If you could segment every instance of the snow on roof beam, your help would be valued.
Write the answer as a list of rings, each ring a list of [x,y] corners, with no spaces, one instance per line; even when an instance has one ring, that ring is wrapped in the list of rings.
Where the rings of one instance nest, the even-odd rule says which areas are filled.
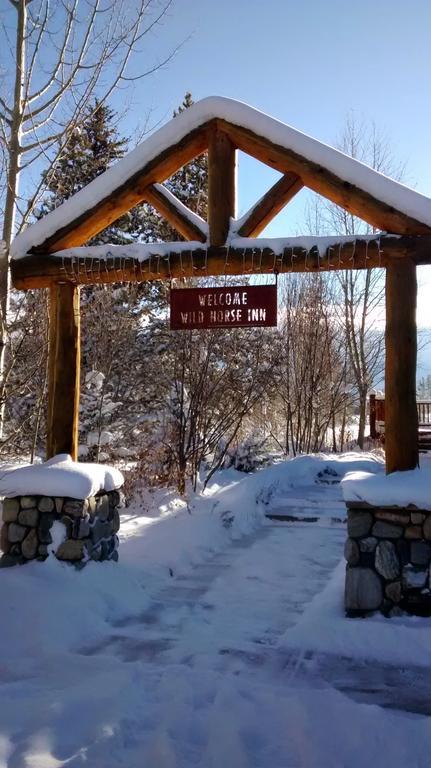
[[[114,283],[123,281],[166,280],[177,277],[204,277],[208,275],[233,275],[270,274],[276,270],[281,273],[329,271],[343,269],[363,269],[385,267],[408,256],[418,265],[431,264],[431,236],[414,237],[382,235],[362,237],[310,237],[282,239],[264,239],[233,238],[229,247],[204,247],[198,242],[139,244],[124,246],[104,245],[69,249],[51,255],[32,255],[11,262],[12,276],[15,287],[23,290],[46,287],[54,283],[67,281],[74,284]]]
[[[192,211],[164,186],[160,184],[154,184],[147,188],[145,192],[145,200],[153,206],[168,222],[180,234],[187,240],[193,241],[206,242],[208,230],[207,224],[202,218]]]

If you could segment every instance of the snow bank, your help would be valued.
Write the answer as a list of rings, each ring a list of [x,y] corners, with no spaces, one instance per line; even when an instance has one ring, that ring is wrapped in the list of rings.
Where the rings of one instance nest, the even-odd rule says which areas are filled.
[[[221,97],[208,97],[194,104],[156,131],[139,146],[56,209],[29,227],[14,240],[11,250],[12,258],[21,258],[33,247],[41,243],[72,220],[81,216],[89,209],[112,193],[167,148],[175,144],[196,128],[213,119],[220,118],[247,129],[329,170],[342,180],[351,183],[389,205],[431,227],[431,199],[387,177],[355,159],[239,101]]]
[[[377,506],[395,506],[404,507],[412,505],[425,510],[431,510],[431,469],[418,469],[409,471],[395,472],[385,476],[381,474],[377,476],[366,471],[355,471],[348,474],[342,481],[342,490],[345,501],[362,501]]]
[[[229,470],[220,474],[206,498],[198,493],[190,505],[170,491],[156,491],[153,510],[143,510],[139,502],[130,506],[122,517],[120,533],[120,562],[88,563],[81,572],[51,557],[43,563],[33,562],[13,568],[0,570],[0,612],[2,616],[2,630],[0,634],[0,659],[39,659],[39,663],[47,663],[51,654],[69,653],[101,642],[109,627],[128,616],[140,614],[149,605],[151,589],[156,589],[172,578],[189,572],[193,566],[229,546],[232,540],[251,533],[266,521],[255,490],[248,491],[239,472]],[[19,484],[19,493],[55,493],[51,473],[57,468],[62,486],[61,494],[66,495],[65,484],[72,497],[81,489],[87,491],[89,479],[94,483],[92,468],[116,472],[100,465],[75,464],[69,457],[61,455],[38,467],[22,467],[14,472],[21,477],[26,469],[31,470],[31,485]],[[90,467],[89,476],[73,472],[74,467]],[[31,632],[22,632],[23,620],[32,628]],[[35,489],[33,478],[39,478],[40,487]],[[222,489],[224,501],[219,505],[217,501]],[[9,488],[18,488],[17,482],[13,485],[9,475]],[[235,514],[225,513],[234,508]],[[44,478],[49,485],[42,485]]]
[[[281,644],[286,649],[312,652],[398,665],[406,665],[413,664],[426,667],[431,666],[431,619],[408,616],[386,618],[379,614],[369,616],[365,619],[349,619],[345,617],[344,598],[345,563],[341,562],[324,590],[315,596],[294,628],[288,630]]]
[[[78,499],[84,499],[94,495],[102,490],[111,491],[122,486],[124,479],[120,471],[107,465],[73,462],[69,454],[60,454],[41,464],[28,465],[7,468],[2,467],[0,474],[0,496],[7,497],[26,495],[41,495],[67,497]]]
[[[274,493],[313,484],[328,479],[335,481],[341,481],[347,473],[356,472],[366,472],[371,475],[384,473],[384,463],[382,458],[379,454],[369,453],[351,452],[343,454],[316,454],[302,455],[259,471],[250,478],[249,486],[257,486],[265,497]]]
[[[257,621],[256,643],[263,638],[256,654],[219,654],[247,613],[252,630],[256,573],[261,580],[270,560],[274,570],[274,583],[266,581],[267,590],[291,593],[290,605],[296,605],[298,590],[308,566],[293,540],[290,550],[275,543],[262,560],[255,554],[252,567],[226,571],[222,582],[192,608],[190,603],[156,591],[165,584],[149,582],[155,560],[180,559],[178,552],[186,552],[187,538],[196,525],[201,529],[189,543],[189,557],[205,540],[215,548],[259,521],[260,502],[275,483],[314,483],[323,467],[334,468],[340,473],[362,461],[378,471],[384,471],[374,456],[302,457],[245,477],[231,469],[217,474],[204,499],[198,494],[188,512],[185,502],[167,494],[156,498],[157,509],[129,508],[120,563],[91,563],[81,572],[54,560],[0,571],[0,662],[0,765],[42,767],[86,765],[107,768],[190,768],[199,766],[250,768],[291,766],[312,768],[428,766],[431,747],[429,719],[373,705],[372,692],[363,704],[317,680],[303,680],[298,666],[286,665],[285,655],[269,645]],[[365,621],[344,619],[342,606],[343,568],[327,588],[309,607],[302,622],[283,641],[287,648],[314,648],[341,654],[430,664],[431,649],[425,638],[431,626],[430,620],[369,618]],[[245,595],[242,612],[220,611],[226,590],[238,593],[231,606]],[[277,556],[293,561],[291,581],[280,579]],[[196,659],[196,647],[203,636],[219,631],[210,653],[205,646]],[[134,537],[148,540],[141,550],[145,557],[128,558]],[[230,528],[223,525],[220,510],[236,509]],[[220,621],[208,621],[209,606],[214,605]],[[278,610],[284,619],[290,604],[280,599]],[[312,526],[291,527],[307,535]],[[130,657],[120,651],[129,648],[133,651]],[[316,542],[322,539],[320,530],[316,528]],[[278,606],[275,598],[269,614]]]
[[[0,569],[0,613],[2,617],[2,630],[0,634],[0,659],[14,659],[16,675],[30,660],[52,659],[60,652],[64,654],[102,641],[112,624],[129,616],[139,615],[148,605],[152,592],[175,576],[186,575],[197,564],[209,560],[212,555],[229,547],[233,541],[252,533],[267,523],[264,514],[266,505],[278,492],[315,483],[323,469],[332,469],[340,478],[351,468],[383,472],[383,463],[370,453],[335,456],[326,455],[302,456],[247,475],[231,469],[217,473],[205,494],[196,494],[188,504],[172,492],[156,492],[152,509],[137,502],[122,515],[120,534],[120,559],[118,563],[90,563],[80,572],[50,557],[45,563],[33,562],[10,569]],[[99,465],[74,464],[68,457],[60,456],[43,465],[18,468],[1,479],[0,492],[67,494],[79,498],[77,476],[83,497],[106,484],[105,468]],[[88,467],[101,473],[100,483],[91,474],[73,472]],[[30,478],[29,485],[12,483],[12,476]],[[113,474],[112,488],[122,481],[121,475],[108,468]],[[58,472],[61,488],[53,484]],[[32,628],[31,632],[22,631],[23,623]]]
[[[120,532],[121,550],[121,562],[134,567],[143,563],[151,581],[167,574],[178,576],[186,574],[197,564],[206,560],[217,552],[229,546],[231,542],[252,533],[265,523],[264,508],[261,490],[263,476],[260,483],[250,482],[255,478],[231,469],[216,474],[205,495],[199,493],[193,496],[189,504],[171,492],[160,490],[150,495],[146,501],[150,508],[144,514],[139,502],[130,505],[122,519]],[[154,519],[152,509],[158,515]]]
[[[126,615],[142,611],[149,602],[145,580],[140,572],[133,568],[108,561],[103,563],[89,563],[81,572],[53,557],[49,557],[44,563],[33,561],[24,565],[0,570],[0,602],[2,614],[2,626],[0,634],[0,656],[3,665],[8,660],[9,669],[19,675],[20,666],[37,659],[41,669],[56,655],[98,642],[106,634],[108,622],[114,622]]]

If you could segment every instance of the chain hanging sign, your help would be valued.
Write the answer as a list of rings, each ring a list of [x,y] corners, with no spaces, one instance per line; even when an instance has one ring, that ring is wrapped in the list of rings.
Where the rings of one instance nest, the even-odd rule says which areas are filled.
[[[209,288],[170,289],[170,326],[172,330],[208,329],[215,328],[250,327],[269,327],[277,325],[277,285],[260,285],[232,286]]]

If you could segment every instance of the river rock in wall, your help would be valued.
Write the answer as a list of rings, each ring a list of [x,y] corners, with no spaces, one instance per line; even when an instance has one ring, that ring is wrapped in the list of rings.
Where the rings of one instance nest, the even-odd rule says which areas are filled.
[[[379,577],[373,570],[368,568],[355,567],[347,569],[345,587],[345,605],[347,610],[358,611],[376,610],[380,607],[383,599],[383,592],[382,583]]]
[[[376,548],[375,563],[376,571],[388,581],[395,579],[400,573],[400,565],[396,549],[393,543],[389,541],[381,541]]]
[[[349,511],[348,518],[348,535],[353,538],[358,538],[367,535],[371,527],[373,521],[373,517],[369,512],[353,511]]]
[[[344,551],[344,555],[347,562],[351,565],[355,565],[359,562],[360,554],[358,545],[354,539],[348,538],[345,543]]]

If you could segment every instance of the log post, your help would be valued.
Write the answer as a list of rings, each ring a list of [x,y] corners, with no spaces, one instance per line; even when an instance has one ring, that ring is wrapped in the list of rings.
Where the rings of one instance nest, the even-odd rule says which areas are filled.
[[[236,149],[226,134],[213,126],[209,131],[208,144],[208,208],[209,242],[211,246],[219,247],[224,245],[228,236],[230,224],[230,217],[235,218],[236,214]]]
[[[418,466],[418,420],[416,402],[416,369],[417,347],[416,311],[417,291],[416,266],[410,258],[406,257],[386,267],[386,350],[385,373],[385,431],[386,469],[387,473],[413,469]]]
[[[76,461],[78,449],[78,426],[80,383],[80,315],[79,288],[69,283],[53,285],[50,290],[49,367],[47,435],[47,459],[59,453],[69,453]]]

